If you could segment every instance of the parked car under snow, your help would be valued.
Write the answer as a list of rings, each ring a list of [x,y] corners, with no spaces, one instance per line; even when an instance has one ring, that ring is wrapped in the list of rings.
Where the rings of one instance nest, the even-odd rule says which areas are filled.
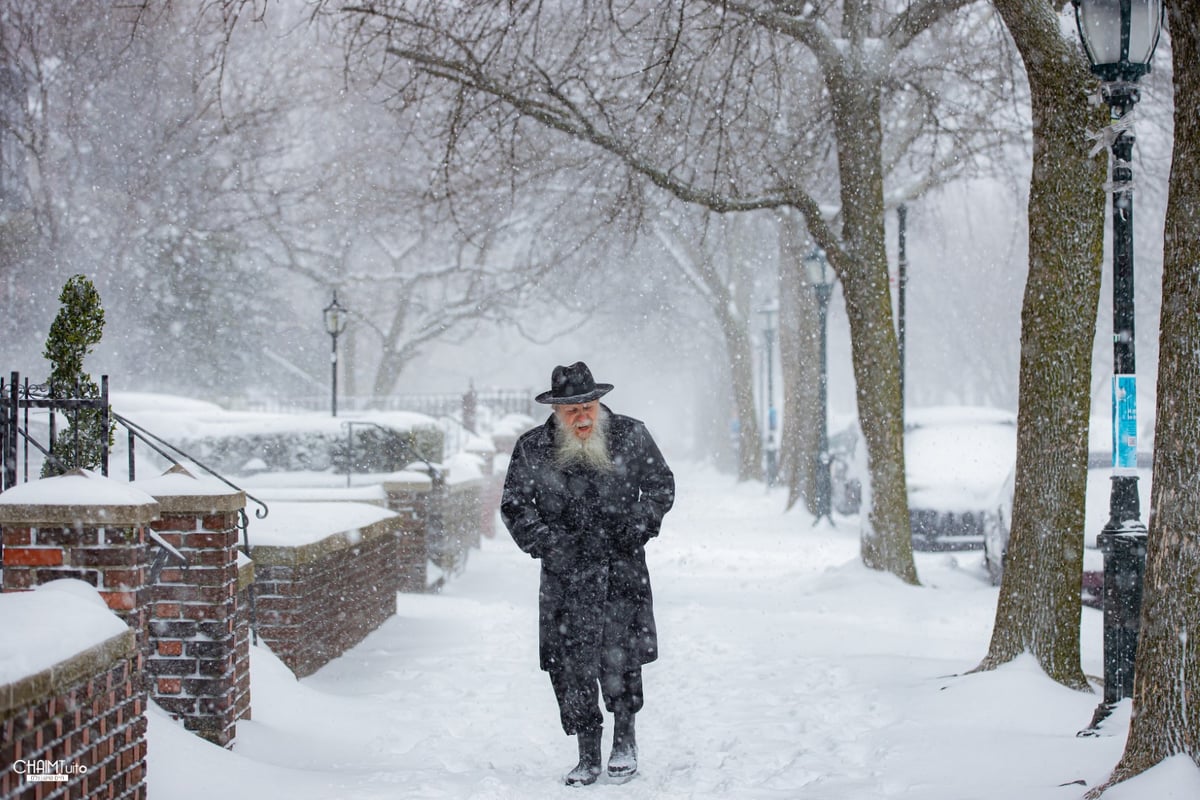
[[[1111,499],[1112,458],[1110,450],[1089,450],[1085,511],[1083,572],[1081,579],[1081,594],[1084,604],[1097,608],[1102,608],[1103,573],[1104,565],[1103,555],[1098,546],[1097,537],[1109,520]],[[985,564],[992,582],[998,585],[1002,577],[1004,558],[1007,550],[1009,535],[1008,525],[995,530],[994,535],[984,538]],[[1147,522],[1152,474],[1152,452],[1139,451],[1137,460],[1138,490],[1142,522]],[[1096,440],[1097,421],[1092,421],[1093,446]],[[1011,505],[1005,507],[1006,514]]]
[[[908,410],[905,423],[905,462],[913,545],[916,550],[959,550],[983,548],[986,532],[1007,542],[1007,516],[1003,510],[1011,506],[1011,492],[1016,450],[1016,414],[996,408],[973,406],[940,406]],[[862,486],[866,485],[866,460],[857,423],[831,436],[834,505],[838,513],[857,513],[861,504]]]

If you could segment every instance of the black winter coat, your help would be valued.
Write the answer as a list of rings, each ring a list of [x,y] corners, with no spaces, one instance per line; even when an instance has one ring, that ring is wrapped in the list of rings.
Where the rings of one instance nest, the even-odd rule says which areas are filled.
[[[539,602],[540,665],[543,670],[566,668],[581,674],[598,676],[602,657],[614,669],[627,669],[656,660],[658,654],[651,588],[643,545],[659,532],[662,519],[674,502],[674,477],[645,426],[636,419],[608,412],[607,437],[613,468],[609,473],[578,465],[563,469],[554,463],[556,422],[552,415],[545,424],[527,432],[516,442],[508,469],[501,504],[502,518],[518,547],[542,562]]]

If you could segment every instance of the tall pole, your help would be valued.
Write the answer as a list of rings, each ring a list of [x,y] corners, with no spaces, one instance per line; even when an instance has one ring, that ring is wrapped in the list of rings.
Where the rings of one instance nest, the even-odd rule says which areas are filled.
[[[11,380],[8,388],[10,396],[8,405],[5,412],[3,445],[5,449],[4,458],[4,472],[3,483],[0,487],[0,491],[14,487],[17,483],[17,431],[19,423],[18,407],[19,403],[19,373],[15,371],[11,373]]]
[[[337,417],[337,364],[338,360],[337,347],[338,332],[331,332],[332,345],[331,362],[331,408],[333,417]]]
[[[332,416],[337,417],[337,371],[338,354],[337,343],[338,337],[345,329],[347,322],[347,310],[338,303],[336,289],[333,293],[332,303],[323,310],[325,327],[331,338],[331,406]]]
[[[767,438],[765,454],[766,464],[766,483],[768,487],[776,485],[777,476],[776,415],[774,402],[773,379],[773,351],[775,331],[772,315],[776,312],[774,308],[767,308],[762,311],[766,319],[766,326],[764,332],[765,353],[766,395],[766,426]]]
[[[898,223],[898,330],[900,379],[899,380],[901,404],[904,408],[905,391],[906,339],[906,297],[907,275],[906,232],[907,208],[905,204],[900,204],[897,209]]]
[[[1090,726],[1079,735],[1092,735],[1121,699],[1132,696],[1148,532],[1140,519],[1137,466],[1137,429],[1134,306],[1132,155],[1134,141],[1131,112],[1139,99],[1138,79],[1149,72],[1162,26],[1163,0],[1073,0],[1079,34],[1093,73],[1101,79],[1101,93],[1110,109],[1113,260],[1112,468],[1109,519],[1097,539],[1104,556],[1103,622],[1104,660],[1104,699],[1096,709]]]
[[[1091,727],[1096,728],[1122,698],[1132,697],[1135,659],[1140,623],[1140,611],[1146,555],[1147,529],[1140,519],[1137,464],[1136,372],[1134,338],[1134,286],[1132,156],[1134,136],[1125,119],[1138,99],[1135,87],[1114,88],[1106,97],[1112,109],[1113,128],[1117,134],[1112,144],[1113,302],[1112,468],[1109,519],[1096,540],[1104,556],[1103,625],[1104,655],[1104,700],[1097,709]]]
[[[832,282],[824,281],[814,285],[818,308],[819,342],[818,415],[819,422],[818,459],[815,481],[815,512],[814,525],[823,517],[833,522],[832,515],[831,458],[828,439],[828,374],[827,351],[827,323],[828,309],[833,287]]]

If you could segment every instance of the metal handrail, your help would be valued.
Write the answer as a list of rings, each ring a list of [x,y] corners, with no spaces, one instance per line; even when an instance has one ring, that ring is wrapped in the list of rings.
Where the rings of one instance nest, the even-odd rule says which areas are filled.
[[[179,455],[195,464],[228,486],[245,494],[247,498],[260,506],[255,512],[256,519],[264,519],[268,515],[269,509],[266,503],[235,484],[213,469],[185,451],[114,411],[112,415],[114,420],[126,427],[132,436],[137,436],[156,452],[176,465],[181,466],[178,460],[174,457],[155,445],[155,442],[169,448]]]
[[[353,461],[353,431],[355,426],[372,427],[392,434],[395,430],[371,421],[349,420],[341,423],[341,426],[347,428],[347,488],[350,485]],[[442,472],[432,463],[417,451],[411,442],[404,442],[404,447],[408,455],[424,464],[431,479],[436,484],[443,479]]]
[[[31,444],[48,460],[52,462],[59,470],[65,472],[69,469],[63,462],[48,449],[40,444],[36,439],[29,435],[25,429],[19,427],[14,430],[26,443]]]
[[[269,509],[266,503],[238,486],[210,467],[180,448],[114,411],[110,413],[112,419],[125,427],[129,436],[129,467],[130,481],[134,476],[134,456],[133,439],[139,438],[158,454],[177,466],[182,466],[178,460],[158,446],[156,442],[180,455],[228,486],[242,493],[260,507],[255,513],[256,518],[263,519],[267,517]],[[253,582],[247,588],[249,625],[253,644],[258,645],[256,595]],[[242,551],[248,557],[252,557],[248,531],[249,519],[244,507],[238,509],[238,527],[241,533]],[[167,542],[160,541],[161,546],[154,565],[154,570],[161,570],[163,559],[167,557]],[[176,552],[175,556],[183,557]]]

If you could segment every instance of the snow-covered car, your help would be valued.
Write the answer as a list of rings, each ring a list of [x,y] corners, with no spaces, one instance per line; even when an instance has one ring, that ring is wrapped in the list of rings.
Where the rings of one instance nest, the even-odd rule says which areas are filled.
[[[1081,577],[1081,595],[1084,603],[1097,608],[1102,607],[1103,571],[1103,553],[1098,549],[1097,537],[1109,520],[1112,484],[1111,423],[1105,418],[1096,418],[1090,422],[1088,467],[1085,509],[1083,573]],[[1142,522],[1147,523],[1152,474],[1153,423],[1151,419],[1139,434],[1140,445],[1137,460],[1138,490]],[[998,584],[1002,578],[1004,559],[1008,547],[1009,529],[1005,524],[984,539],[985,563],[992,582]],[[1011,488],[1007,494],[1011,500]]]
[[[940,406],[912,409],[906,413],[905,436],[906,474],[914,550],[959,550],[983,548],[985,535],[1006,540],[1016,449],[1016,417],[1011,411],[981,406]],[[866,482],[865,448],[859,445],[861,437],[855,425],[830,436],[831,445],[834,504],[839,513],[856,513]]]
[[[1081,587],[1084,604],[1100,608],[1103,584],[1103,555],[1098,546],[1097,537],[1109,520],[1110,514],[1112,467],[1111,454],[1105,450],[1089,452],[1084,535],[1084,560]],[[992,582],[998,585],[1003,573],[1003,560],[1008,544],[1008,528],[1004,527],[996,536],[985,539],[985,562]],[[1147,523],[1152,469],[1152,453],[1138,453],[1138,489],[1142,522]]]
[[[857,470],[861,468],[859,455],[861,435],[856,420],[845,424],[829,437],[831,502],[834,510],[840,514],[847,515],[859,513],[862,503],[862,480]]]

